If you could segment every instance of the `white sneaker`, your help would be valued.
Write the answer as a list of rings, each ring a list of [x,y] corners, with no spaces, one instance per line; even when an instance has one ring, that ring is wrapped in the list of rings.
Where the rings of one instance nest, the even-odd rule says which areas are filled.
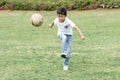
[[[67,71],[68,69],[68,65],[64,65],[63,68],[63,70]]]

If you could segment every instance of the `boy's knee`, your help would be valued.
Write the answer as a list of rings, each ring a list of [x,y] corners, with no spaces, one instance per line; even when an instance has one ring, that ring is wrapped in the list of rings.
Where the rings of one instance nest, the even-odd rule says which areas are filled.
[[[67,39],[66,35],[62,34],[58,35],[58,36],[62,41],[66,41]]]

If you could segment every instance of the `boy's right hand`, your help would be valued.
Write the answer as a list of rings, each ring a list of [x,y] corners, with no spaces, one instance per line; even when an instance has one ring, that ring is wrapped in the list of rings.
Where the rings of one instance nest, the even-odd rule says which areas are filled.
[[[48,27],[51,28],[52,26],[53,25],[49,24]]]
[[[48,25],[50,29],[51,28],[52,28],[54,24],[55,23],[52,23]]]

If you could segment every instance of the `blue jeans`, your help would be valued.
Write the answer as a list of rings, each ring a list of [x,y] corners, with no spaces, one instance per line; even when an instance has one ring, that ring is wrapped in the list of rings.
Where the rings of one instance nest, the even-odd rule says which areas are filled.
[[[72,42],[72,35],[65,34],[62,34],[58,35],[61,40],[62,48],[62,53],[66,53],[67,55],[67,56],[64,61],[64,65],[68,65],[70,57],[71,50]]]

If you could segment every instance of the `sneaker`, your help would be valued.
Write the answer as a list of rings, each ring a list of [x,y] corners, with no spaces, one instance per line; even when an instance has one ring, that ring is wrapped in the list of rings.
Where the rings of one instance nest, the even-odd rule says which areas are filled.
[[[62,53],[61,56],[62,58],[66,58],[67,54],[66,53]]]
[[[64,71],[67,71],[68,69],[68,65],[64,65],[63,68]]]

